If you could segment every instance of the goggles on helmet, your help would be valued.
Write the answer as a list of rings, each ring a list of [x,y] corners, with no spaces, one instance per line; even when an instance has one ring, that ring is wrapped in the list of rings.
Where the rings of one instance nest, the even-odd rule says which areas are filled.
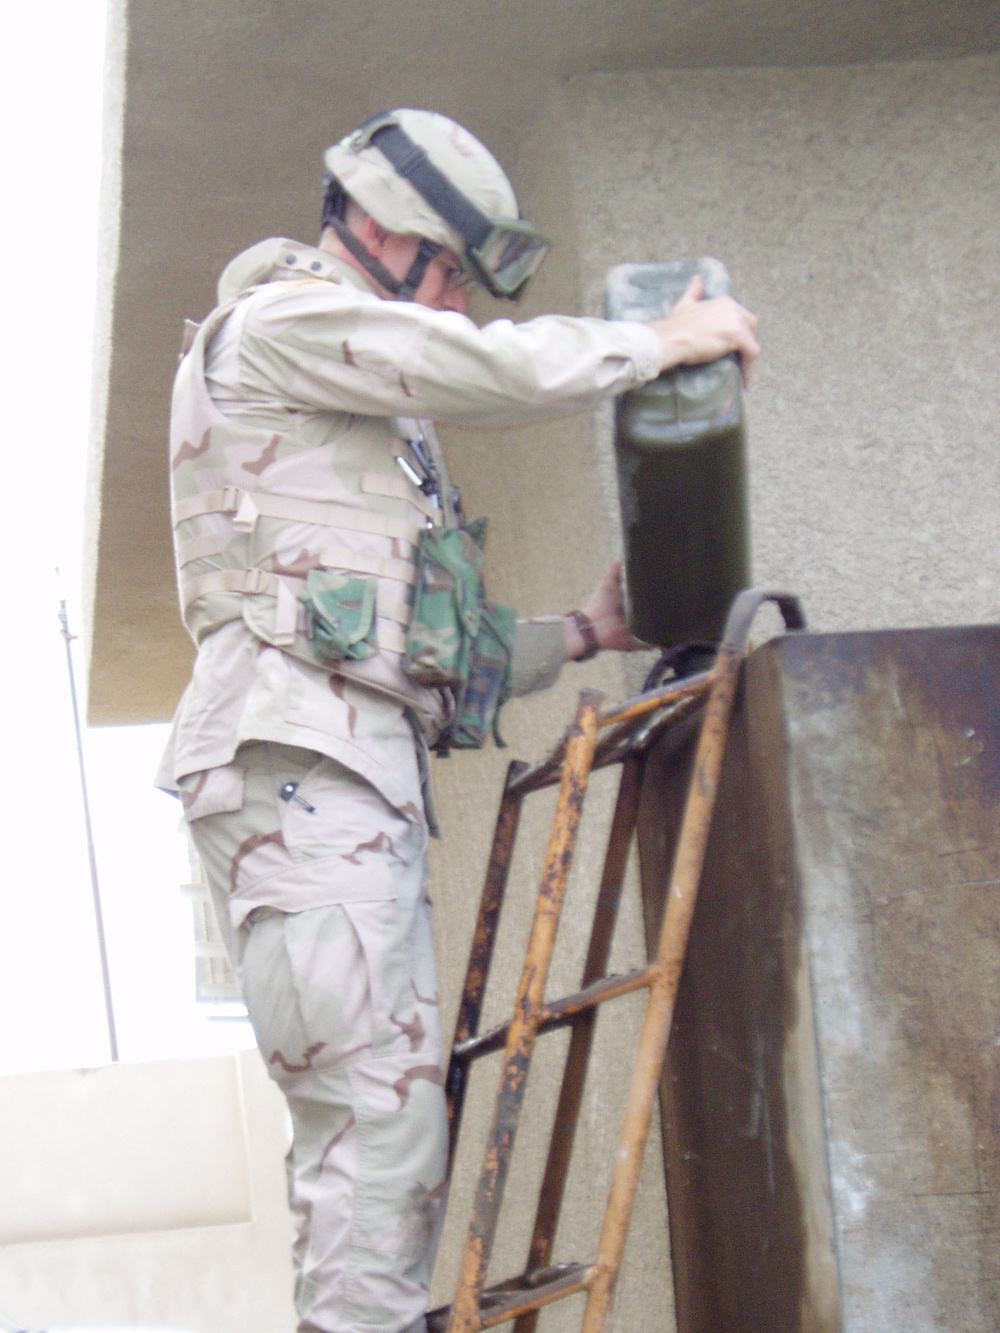
[[[390,114],[380,114],[363,123],[351,138],[351,146],[356,152],[370,145],[379,149],[397,173],[413,187],[439,216],[464,239],[463,266],[471,279],[480,281],[494,296],[517,299],[542,262],[549,247],[547,239],[523,219],[489,218],[430,161],[427,151],[414,141]]]
[[[549,248],[549,241],[524,220],[494,220],[482,243],[467,242],[465,258],[474,274],[494,295],[516,299],[539,267]]]

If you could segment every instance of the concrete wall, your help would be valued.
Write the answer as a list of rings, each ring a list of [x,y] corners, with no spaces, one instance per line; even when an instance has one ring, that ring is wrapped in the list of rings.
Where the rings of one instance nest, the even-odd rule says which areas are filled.
[[[759,315],[763,352],[749,401],[755,579],[789,586],[802,595],[811,624],[823,629],[980,622],[1000,617],[1000,555],[995,504],[1000,482],[1000,273],[995,258],[1000,240],[1000,59],[995,55],[947,61],[805,69],[727,69],[578,76],[566,88],[563,116],[573,160],[581,274],[588,307],[597,311],[605,273],[613,263],[714,254],[729,264],[736,293]]]
[[[572,212],[567,159],[548,177],[564,130],[582,196],[598,207],[599,229],[580,234],[582,260],[611,263],[709,240],[731,260],[739,284],[767,315],[790,299],[807,310],[832,266],[793,284],[782,263],[790,226],[804,222],[781,202],[791,189],[826,210],[816,250],[882,234],[877,195],[863,208],[840,208],[840,196],[865,198],[873,148],[886,134],[889,200],[906,198],[911,167],[916,221],[936,216],[935,190],[924,198],[925,182],[947,176],[953,143],[975,147],[979,119],[970,67],[943,58],[1000,50],[1000,8],[980,0],[745,0],[667,6],[658,0],[539,0],[503,6],[503,22],[480,0],[340,0],[333,6],[306,0],[110,0],[102,275],[87,545],[95,554],[88,576],[89,715],[95,722],[152,721],[168,716],[184,682],[190,654],[176,618],[162,436],[183,317],[201,318],[212,302],[215,274],[232,254],[269,233],[311,239],[316,223],[319,162],[324,147],[378,107],[433,106],[468,124],[514,171],[529,216],[543,197],[562,253],[573,241],[564,219]],[[989,135],[979,133],[978,198],[988,196],[995,157]],[[848,63],[922,58],[942,61],[933,66],[867,64],[855,77]],[[549,104],[567,82],[571,95],[565,117]],[[943,80],[952,86],[951,110],[934,102]],[[978,75],[981,98],[990,99],[988,67]],[[945,182],[948,209],[964,197]],[[934,228],[948,236],[948,219],[938,216]],[[624,70],[687,71],[628,75]],[[666,231],[663,198],[672,202]]]

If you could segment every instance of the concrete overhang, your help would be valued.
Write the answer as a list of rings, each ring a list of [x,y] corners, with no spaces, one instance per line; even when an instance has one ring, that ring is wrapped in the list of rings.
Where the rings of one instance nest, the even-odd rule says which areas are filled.
[[[95,724],[160,721],[169,717],[186,678],[192,651],[178,619],[169,531],[165,440],[169,395],[183,317],[203,315],[212,305],[215,275],[232,253],[266,235],[315,236],[322,149],[375,109],[403,104],[437,107],[469,125],[517,175],[554,86],[579,74],[640,69],[826,65],[954,57],[1000,48],[1000,5],[993,0],[744,0],[685,5],[654,0],[216,0],[111,0],[102,255],[95,379],[95,414],[88,500],[85,585],[89,647],[89,720]]]

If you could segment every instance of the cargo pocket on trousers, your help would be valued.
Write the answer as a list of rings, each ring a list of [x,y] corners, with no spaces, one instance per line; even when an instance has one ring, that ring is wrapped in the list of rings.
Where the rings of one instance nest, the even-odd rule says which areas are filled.
[[[178,781],[178,789],[192,844],[196,852],[207,882],[216,920],[233,967],[238,964],[239,947],[229,906],[229,873],[232,833],[218,828],[220,816],[237,816],[243,807],[245,796],[245,773],[238,764],[230,764],[186,775]]]
[[[190,823],[208,815],[237,812],[243,805],[245,778],[243,768],[231,762],[230,764],[186,775],[178,781],[178,789],[185,819]]]

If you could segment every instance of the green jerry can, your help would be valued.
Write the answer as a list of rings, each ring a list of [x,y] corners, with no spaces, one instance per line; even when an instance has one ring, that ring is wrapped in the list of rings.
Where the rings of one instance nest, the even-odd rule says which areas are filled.
[[[615,446],[624,553],[625,597],[629,628],[641,640],[664,649],[692,641],[720,641],[727,612],[735,595],[749,584],[749,538],[742,383],[738,357],[732,355],[706,365],[681,367],[617,398],[615,408]],[[604,309],[610,319],[647,320],[666,317],[695,274],[701,273],[707,298],[729,293],[729,276],[724,264],[709,257],[691,261],[619,265],[608,274]]]

